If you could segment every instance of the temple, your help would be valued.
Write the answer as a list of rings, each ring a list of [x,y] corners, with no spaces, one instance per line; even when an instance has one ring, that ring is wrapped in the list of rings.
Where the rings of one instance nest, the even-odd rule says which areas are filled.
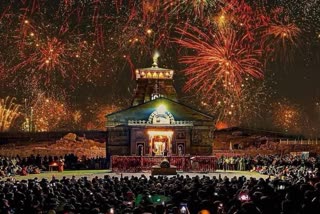
[[[152,67],[139,69],[135,70],[135,78],[137,84],[131,107],[117,112],[112,113],[106,116],[106,121],[107,135],[106,144],[107,154],[115,155],[138,156],[174,156],[197,155],[211,155],[212,151],[214,122],[214,118],[210,115],[183,104],[178,101],[176,91],[173,85],[173,79],[174,71],[170,69],[158,68],[157,57],[154,57],[154,61]]]

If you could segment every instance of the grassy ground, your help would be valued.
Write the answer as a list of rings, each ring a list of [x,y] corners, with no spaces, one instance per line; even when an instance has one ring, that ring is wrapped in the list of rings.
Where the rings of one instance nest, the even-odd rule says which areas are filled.
[[[22,180],[33,179],[36,177],[40,180],[43,178],[50,180],[54,175],[56,179],[62,179],[65,175],[65,177],[70,178],[74,176],[77,178],[83,177],[87,177],[91,179],[96,176],[101,177],[105,175],[115,176],[120,177],[121,175],[130,177],[133,176],[139,176],[142,174],[147,175],[145,176],[150,176],[150,172],[130,173],[115,173],[110,171],[112,170],[67,170],[63,172],[51,171],[53,172],[44,172],[40,174],[30,174],[26,176],[18,176],[2,178],[2,180],[5,180],[9,178],[13,178],[17,180]],[[183,175],[188,175],[191,177],[193,177],[197,175],[201,176],[205,175],[210,177],[214,176],[218,177],[220,174],[222,177],[226,176],[230,178],[235,177],[244,176],[248,178],[250,177],[261,178],[266,178],[269,176],[263,175],[262,175],[256,172],[242,171],[229,171],[217,170],[216,172],[210,173],[194,173],[188,172],[186,173],[182,172],[178,172],[178,174]]]
[[[66,170],[62,172],[53,171],[49,172],[45,172],[38,174],[30,174],[26,176],[20,176],[18,175],[13,177],[17,180],[22,180],[33,179],[36,177],[41,180],[42,178],[51,179],[53,175],[55,178],[60,179],[64,177],[73,177],[71,176],[82,177],[86,176],[88,177],[95,176],[95,175],[99,176],[112,172],[109,170]],[[11,177],[5,177],[7,178],[3,178],[2,180],[9,178]]]

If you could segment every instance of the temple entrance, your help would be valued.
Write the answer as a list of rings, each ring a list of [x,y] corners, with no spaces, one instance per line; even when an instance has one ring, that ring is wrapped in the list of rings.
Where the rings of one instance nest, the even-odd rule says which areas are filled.
[[[150,131],[149,129],[148,133],[149,137],[149,151],[150,155],[155,156],[166,156],[170,154],[171,154],[172,150],[171,142],[172,140],[173,131]]]
[[[158,135],[160,136],[156,136],[153,138],[153,142],[152,155],[161,156],[165,155],[166,156],[168,152],[168,137],[166,136]]]

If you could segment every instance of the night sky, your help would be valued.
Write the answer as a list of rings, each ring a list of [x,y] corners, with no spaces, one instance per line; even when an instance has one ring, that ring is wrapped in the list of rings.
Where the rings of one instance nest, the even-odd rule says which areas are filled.
[[[33,124],[38,131],[44,131],[82,129],[104,129],[104,115],[129,106],[134,93],[135,83],[133,73],[136,68],[150,67],[152,63],[152,56],[156,50],[160,53],[159,66],[175,70],[174,83],[181,101],[216,116],[218,122],[224,126],[240,126],[274,131],[291,134],[303,134],[311,137],[320,136],[320,0],[314,0],[224,0],[100,0],[14,0],[12,1],[0,1],[0,93],[1,105],[8,109],[10,102],[20,106],[16,109],[10,108],[16,115],[6,126],[2,125],[0,131],[15,131],[28,130],[26,121],[32,117]],[[3,125],[5,119],[0,117]]]

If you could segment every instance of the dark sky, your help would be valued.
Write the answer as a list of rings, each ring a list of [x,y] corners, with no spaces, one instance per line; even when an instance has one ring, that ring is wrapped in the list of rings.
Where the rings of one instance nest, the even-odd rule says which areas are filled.
[[[221,31],[221,16],[226,20],[222,28],[230,28],[243,34],[243,29],[239,27],[244,25],[249,33],[256,32],[256,28],[266,29],[271,26],[283,27],[295,26],[298,31],[287,31],[288,40],[275,35],[269,42],[273,43],[275,56],[263,59],[265,78],[267,89],[264,94],[269,94],[267,104],[288,99],[289,105],[293,105],[306,114],[316,132],[320,133],[320,109],[315,106],[320,100],[320,45],[320,9],[318,0],[276,0],[272,1],[264,0],[254,1],[248,0],[241,3],[234,1],[207,0],[204,5],[197,4],[198,1],[167,1],[172,4],[158,4],[154,1],[114,1],[103,0],[97,1],[84,0],[74,1],[47,1],[29,0],[0,1],[0,62],[1,98],[8,96],[16,97],[18,103],[22,103],[25,98],[29,99],[28,108],[38,104],[39,94],[43,93],[46,97],[64,104],[73,112],[77,110],[81,111],[86,123],[96,117],[95,113],[103,106],[112,104],[122,107],[129,105],[135,86],[132,74],[135,68],[150,67],[152,63],[152,53],[157,49],[160,53],[159,63],[161,67],[168,67],[176,70],[175,85],[184,102],[189,102],[186,98],[197,94],[196,90],[185,93],[182,89],[188,77],[182,71],[193,65],[180,64],[182,56],[198,56],[197,51],[181,46],[173,41],[178,38],[183,40],[185,36],[177,33],[177,28],[187,29],[187,24],[207,33]],[[274,129],[274,123],[265,127],[264,120],[257,118],[255,123],[265,128]],[[254,26],[265,17],[267,24],[259,26]],[[301,129],[309,129],[311,125],[306,126],[300,122]],[[261,51],[268,56],[269,49],[265,48]],[[255,41],[264,38],[256,33]],[[217,114],[212,103],[211,114]],[[260,108],[271,109],[270,104]],[[188,103],[195,106],[201,101]],[[283,131],[284,127],[278,126],[278,130]],[[201,38],[196,34],[195,38]]]

